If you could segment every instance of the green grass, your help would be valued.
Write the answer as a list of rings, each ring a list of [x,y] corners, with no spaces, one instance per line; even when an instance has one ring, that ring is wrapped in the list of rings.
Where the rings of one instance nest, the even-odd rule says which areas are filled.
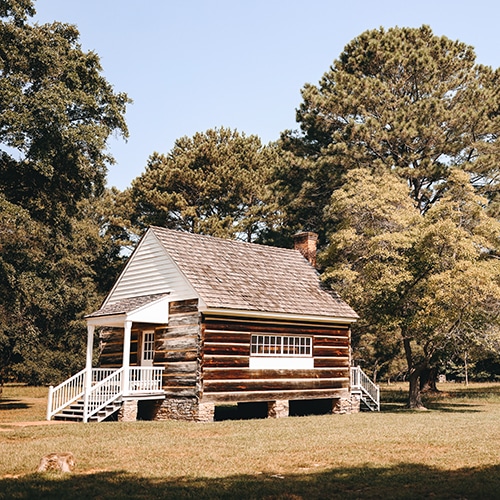
[[[7,384],[3,389],[0,399],[0,428],[3,423],[30,421],[37,421],[45,419],[47,404],[48,388],[44,387],[33,387],[20,384]]]
[[[500,498],[500,384],[474,384],[467,388],[458,384],[441,384],[443,392],[426,400],[429,411],[409,411],[404,409],[406,386],[394,385],[382,389],[383,407],[380,413],[299,417],[275,420],[230,420],[208,424],[180,422],[148,422],[85,424],[64,424],[19,426],[19,422],[42,419],[45,412],[46,389],[7,386],[0,404],[0,498],[81,499],[163,498],[182,499],[281,499],[285,500],[342,498],[461,499]],[[72,451],[78,462],[73,474],[34,474],[40,457],[54,451]]]

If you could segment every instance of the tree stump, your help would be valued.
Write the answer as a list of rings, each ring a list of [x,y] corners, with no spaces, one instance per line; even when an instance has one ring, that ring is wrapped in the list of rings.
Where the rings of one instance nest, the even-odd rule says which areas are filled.
[[[70,451],[65,453],[51,453],[42,457],[37,472],[54,471],[60,471],[66,473],[72,471],[76,465],[76,462],[72,453]]]

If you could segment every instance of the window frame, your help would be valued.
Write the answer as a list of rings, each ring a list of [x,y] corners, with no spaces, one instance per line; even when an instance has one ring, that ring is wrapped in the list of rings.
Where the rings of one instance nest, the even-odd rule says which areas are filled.
[[[266,333],[251,334],[250,345],[250,357],[294,358],[313,358],[313,337],[302,335],[287,335]]]

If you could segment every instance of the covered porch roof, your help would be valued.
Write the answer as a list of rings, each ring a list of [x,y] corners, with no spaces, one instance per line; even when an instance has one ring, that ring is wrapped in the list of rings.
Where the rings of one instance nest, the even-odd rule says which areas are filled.
[[[169,293],[158,294],[148,295],[128,298],[109,304],[90,314],[85,317],[88,325],[96,326],[123,327],[126,322],[159,323],[168,323],[168,299]]]

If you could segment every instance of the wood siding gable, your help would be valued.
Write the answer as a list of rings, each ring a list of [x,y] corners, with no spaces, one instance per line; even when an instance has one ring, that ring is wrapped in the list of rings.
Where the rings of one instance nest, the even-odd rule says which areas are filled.
[[[199,297],[198,295],[152,231],[148,230],[143,237],[134,251],[112,290],[105,301],[103,307],[120,301],[129,298],[147,295],[166,293],[170,293],[169,299],[173,301]]]

